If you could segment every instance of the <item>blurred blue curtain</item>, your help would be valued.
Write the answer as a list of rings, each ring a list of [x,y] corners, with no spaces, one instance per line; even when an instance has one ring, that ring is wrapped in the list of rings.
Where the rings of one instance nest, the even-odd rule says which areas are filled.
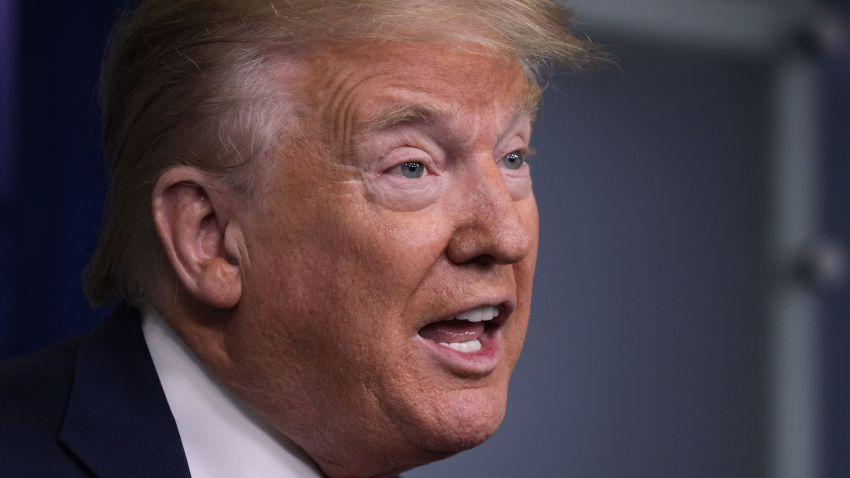
[[[95,246],[105,188],[103,173],[96,91],[98,71],[108,31],[125,2],[118,0],[102,0],[97,2],[33,1],[1,0],[0,21],[2,25],[2,85],[0,105],[2,117],[2,160],[0,164],[0,313],[0,358],[27,352],[91,328],[107,311],[91,311],[81,291],[81,272]]]

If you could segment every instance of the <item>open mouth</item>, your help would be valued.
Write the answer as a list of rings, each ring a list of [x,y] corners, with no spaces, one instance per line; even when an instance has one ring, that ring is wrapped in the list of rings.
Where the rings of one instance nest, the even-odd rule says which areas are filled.
[[[465,354],[472,355],[486,350],[493,341],[495,334],[506,320],[507,314],[504,307],[489,305],[484,305],[462,312],[451,318],[426,325],[419,330],[419,335],[423,338],[431,341],[443,347]]]

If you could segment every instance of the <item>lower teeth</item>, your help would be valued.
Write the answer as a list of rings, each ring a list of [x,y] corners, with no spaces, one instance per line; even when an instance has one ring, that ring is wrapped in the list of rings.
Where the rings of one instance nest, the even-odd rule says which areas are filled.
[[[476,352],[480,350],[482,346],[479,340],[476,339],[471,341],[454,343],[439,342],[439,345],[441,345],[463,353],[472,353]]]

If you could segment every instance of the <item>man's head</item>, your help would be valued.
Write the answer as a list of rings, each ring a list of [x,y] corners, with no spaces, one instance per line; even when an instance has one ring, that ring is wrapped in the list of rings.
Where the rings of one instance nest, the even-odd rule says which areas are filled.
[[[526,161],[539,88],[536,76],[547,62],[585,59],[585,45],[562,31],[565,14],[550,1],[303,1],[166,0],[145,2],[116,34],[104,77],[104,100],[111,203],[100,248],[87,273],[88,292],[95,302],[118,297],[155,306],[213,372],[264,418],[303,448],[330,476],[386,475],[452,454],[482,442],[494,432],[503,418],[509,377],[520,352],[528,318],[537,245],[537,211]]]

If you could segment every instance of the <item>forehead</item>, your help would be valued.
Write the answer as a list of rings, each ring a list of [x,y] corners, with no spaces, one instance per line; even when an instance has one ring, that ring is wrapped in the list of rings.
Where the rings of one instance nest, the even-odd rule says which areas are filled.
[[[475,46],[374,42],[367,44],[336,46],[318,50],[307,64],[301,89],[311,111],[322,112],[326,121],[354,126],[390,126],[394,123],[410,120],[427,121],[436,117],[457,116],[461,113],[490,111],[502,116],[513,116],[523,113],[533,114],[536,110],[539,96],[537,86],[533,84],[518,61],[507,55],[499,56]]]

